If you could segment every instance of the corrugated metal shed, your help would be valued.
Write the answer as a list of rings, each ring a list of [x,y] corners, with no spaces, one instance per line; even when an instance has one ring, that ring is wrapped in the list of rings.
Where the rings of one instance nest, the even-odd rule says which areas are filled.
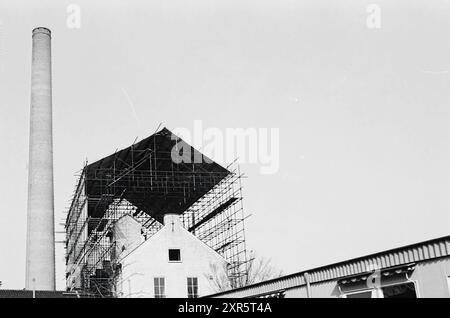
[[[447,236],[414,244],[349,260],[328,265],[300,272],[274,279],[233,290],[212,295],[208,297],[235,297],[240,298],[279,292],[279,291],[295,287],[306,285],[305,274],[309,274],[309,280],[311,284],[340,279],[349,276],[367,273],[376,269],[385,269],[390,267],[423,262],[428,260],[441,258],[450,256],[450,236]]]

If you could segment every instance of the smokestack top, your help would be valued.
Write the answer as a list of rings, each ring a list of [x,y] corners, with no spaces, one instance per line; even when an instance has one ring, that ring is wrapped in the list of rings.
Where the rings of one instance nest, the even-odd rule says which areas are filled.
[[[45,34],[51,36],[51,32],[50,29],[43,27],[38,27],[34,29],[33,28],[32,35],[34,35],[40,33]]]

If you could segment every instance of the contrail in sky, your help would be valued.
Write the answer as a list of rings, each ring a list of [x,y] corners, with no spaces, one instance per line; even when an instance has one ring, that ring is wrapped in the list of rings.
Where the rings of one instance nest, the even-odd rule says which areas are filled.
[[[122,91],[124,94],[132,111],[133,115],[133,116],[135,119],[139,129],[141,129],[141,124],[138,116],[137,115],[134,105],[134,104],[131,99],[129,95],[126,90],[122,87]]]

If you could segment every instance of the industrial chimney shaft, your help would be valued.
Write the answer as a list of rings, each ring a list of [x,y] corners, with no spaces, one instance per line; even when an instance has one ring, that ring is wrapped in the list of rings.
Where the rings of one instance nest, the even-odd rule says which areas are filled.
[[[34,29],[32,33],[32,53],[31,86],[30,131],[29,142],[28,189],[27,226],[26,269],[26,289],[41,290],[55,290],[55,249],[54,226],[54,200],[53,167],[52,113],[52,87],[51,64],[51,31],[46,28],[40,27]]]

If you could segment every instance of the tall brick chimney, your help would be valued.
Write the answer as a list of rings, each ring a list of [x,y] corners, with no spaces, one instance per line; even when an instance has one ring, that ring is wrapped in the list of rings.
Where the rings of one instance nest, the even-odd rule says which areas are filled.
[[[54,226],[54,203],[52,125],[52,92],[51,69],[51,32],[48,28],[39,27],[32,30],[32,52],[31,85],[30,131],[29,144],[27,227],[26,268],[26,289],[45,290],[55,290],[55,249]]]

